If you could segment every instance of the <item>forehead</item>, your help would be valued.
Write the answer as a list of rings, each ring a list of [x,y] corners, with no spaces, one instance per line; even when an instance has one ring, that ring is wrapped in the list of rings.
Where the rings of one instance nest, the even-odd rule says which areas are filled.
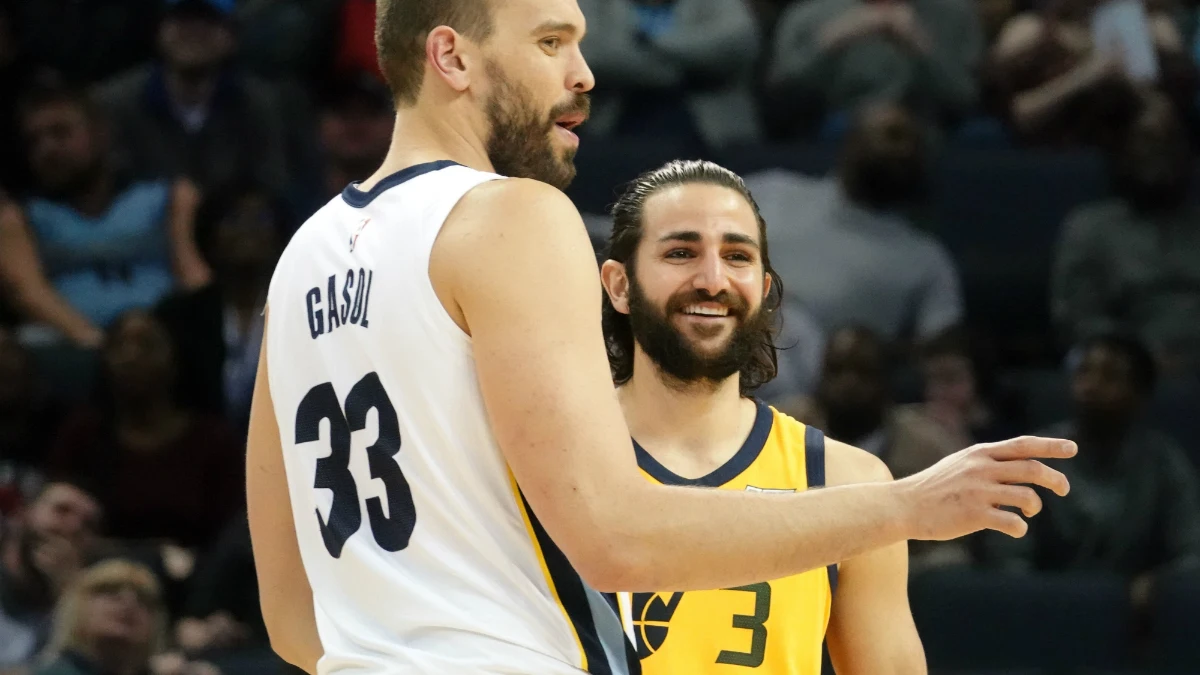
[[[576,0],[486,0],[497,24],[503,27],[503,32],[509,36],[520,37],[533,32],[541,27],[552,26],[559,28],[571,27],[582,36],[585,26],[585,18]]]
[[[51,124],[74,123],[82,123],[86,118],[80,106],[70,102],[63,101],[48,103],[29,109],[24,118],[26,126],[35,126]]]
[[[655,241],[662,236],[672,232],[687,231],[697,232],[707,240],[719,241],[723,235],[731,233],[745,235],[759,242],[758,222],[750,203],[737,190],[712,184],[693,183],[664,189],[650,196],[645,202],[642,216],[643,238],[647,241]]]
[[[48,486],[42,496],[38,501],[38,504],[47,507],[69,506],[79,510],[93,512],[99,510],[99,505],[90,495],[70,485],[61,483]]]

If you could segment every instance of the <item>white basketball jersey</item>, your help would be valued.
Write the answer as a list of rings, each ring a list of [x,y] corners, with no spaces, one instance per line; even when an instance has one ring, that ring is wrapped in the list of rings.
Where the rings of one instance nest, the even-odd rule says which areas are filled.
[[[492,434],[478,385],[470,338],[450,318],[434,292],[428,273],[431,250],[445,218],[464,194],[481,183],[502,177],[443,161],[413,166],[385,179],[367,193],[352,186],[305,222],[283,253],[270,285],[267,347],[270,388],[278,421],[301,556],[313,591],[317,622],[325,653],[319,673],[394,674],[628,674],[638,666],[612,605],[579,578],[525,503]]]

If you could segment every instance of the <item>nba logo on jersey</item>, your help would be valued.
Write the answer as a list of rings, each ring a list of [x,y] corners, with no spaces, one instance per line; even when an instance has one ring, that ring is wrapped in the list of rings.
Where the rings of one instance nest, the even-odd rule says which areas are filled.
[[[349,242],[349,250],[353,253],[358,239],[363,230],[369,223],[371,219],[369,218],[364,218],[359,224]]]

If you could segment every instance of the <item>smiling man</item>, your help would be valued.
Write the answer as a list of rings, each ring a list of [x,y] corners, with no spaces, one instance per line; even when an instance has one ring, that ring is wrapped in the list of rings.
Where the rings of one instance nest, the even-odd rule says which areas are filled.
[[[765,223],[741,178],[713,163],[673,162],[636,180],[615,206],[608,260],[603,264],[605,335],[612,369],[640,468],[648,479],[661,484],[771,493],[792,493],[831,485],[892,480],[884,464],[866,452],[835,441],[752,398],[752,391],[776,375],[776,351],[773,343],[782,288],[769,262]],[[743,672],[744,668],[766,667],[767,672],[819,675],[827,627],[830,652],[839,675],[925,672],[923,652],[907,603],[907,544],[901,543],[835,565],[772,581],[708,591],[617,594],[617,602],[647,674]]]

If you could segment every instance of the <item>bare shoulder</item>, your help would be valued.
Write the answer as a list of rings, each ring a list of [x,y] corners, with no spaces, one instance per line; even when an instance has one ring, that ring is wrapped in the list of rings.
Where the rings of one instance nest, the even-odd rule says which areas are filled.
[[[826,438],[826,469],[827,485],[833,486],[873,482],[887,482],[894,478],[884,462],[877,457],[859,448]]]
[[[431,255],[429,271],[435,292],[451,317],[469,335],[473,335],[472,326],[480,312],[498,311],[517,301],[526,304],[549,303],[553,306],[587,297],[599,297],[600,290],[594,252],[581,216],[567,196],[550,185],[528,179],[501,179],[484,182],[467,192],[452,209],[436,239]]]
[[[569,198],[559,190],[547,184],[527,179],[507,178],[483,182],[469,190],[449,213],[435,243],[430,269],[435,285],[455,279],[470,281],[492,272],[504,273],[550,271],[561,260],[573,265],[581,259],[594,260],[594,254],[581,216]],[[536,263],[535,269],[518,270],[521,263]]]
[[[570,225],[572,220],[582,226],[582,218],[568,197],[559,190],[549,185],[535,180],[516,178],[506,178],[484,182],[468,191],[450,213],[443,228],[443,234],[450,237],[465,236],[469,237],[492,234],[499,237],[537,234],[539,224],[554,222]],[[510,227],[519,224],[523,227]]]

